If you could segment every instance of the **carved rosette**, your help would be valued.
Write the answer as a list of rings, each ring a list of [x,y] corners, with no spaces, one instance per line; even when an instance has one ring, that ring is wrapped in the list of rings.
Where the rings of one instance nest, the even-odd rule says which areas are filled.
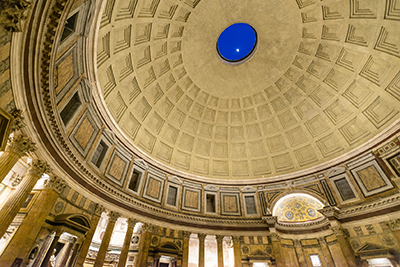
[[[38,177],[40,178],[44,173],[52,171],[51,170],[51,169],[47,162],[42,160],[36,159],[30,163],[30,167],[28,170],[27,174],[29,174],[33,176]]]
[[[112,211],[108,213],[109,221],[110,222],[116,222],[119,217],[121,216],[120,213],[113,211]]]
[[[191,232],[187,231],[183,231],[183,238],[185,239],[189,239],[191,234]]]
[[[52,176],[44,182],[44,185],[46,189],[54,190],[55,191],[59,194],[61,194],[61,193],[66,186],[67,186],[66,182],[62,179],[56,176]]]
[[[207,235],[208,234],[199,233],[198,235],[198,239],[201,241],[204,241]]]
[[[218,243],[221,243],[223,240],[225,236],[223,235],[216,235],[216,239]]]
[[[127,222],[128,224],[128,228],[134,228],[136,224],[138,221],[136,219],[128,218]]]
[[[102,216],[100,215],[104,212],[105,208],[101,205],[97,203],[95,209],[95,215],[100,216]]]
[[[26,153],[30,152],[34,152],[36,149],[35,143],[31,141],[32,140],[28,137],[24,135],[18,135],[9,138],[7,146],[5,150],[5,151],[17,154],[21,157],[25,155]]]

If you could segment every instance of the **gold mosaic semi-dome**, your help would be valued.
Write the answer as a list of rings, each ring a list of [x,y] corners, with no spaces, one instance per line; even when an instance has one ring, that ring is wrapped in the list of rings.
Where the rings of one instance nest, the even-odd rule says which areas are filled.
[[[271,1],[253,0],[249,1],[175,0],[162,1],[156,0],[109,0],[104,5],[98,32],[97,57],[97,74],[102,96],[98,99],[119,129],[119,135],[146,160],[173,172],[196,177],[245,179],[281,175],[315,167],[353,150],[383,132],[399,117],[398,73],[399,55],[398,16],[392,7],[385,7],[384,1],[351,1],[275,0]],[[259,38],[257,50],[250,60],[234,67],[221,61],[216,50],[217,38],[226,27],[238,22],[248,23],[256,30]]]
[[[291,223],[302,223],[315,221],[324,217],[318,210],[324,207],[322,203],[316,199],[308,195],[304,194],[291,194],[282,198],[276,203],[274,208],[273,215],[277,217],[278,222]]]

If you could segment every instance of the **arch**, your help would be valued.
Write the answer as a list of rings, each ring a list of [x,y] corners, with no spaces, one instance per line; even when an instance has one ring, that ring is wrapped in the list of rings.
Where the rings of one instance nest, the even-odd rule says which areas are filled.
[[[320,195],[309,189],[304,188],[300,189],[288,189],[281,192],[276,196],[270,204],[269,207],[272,213],[276,205],[279,200],[288,195],[293,194],[302,194],[309,195],[314,198],[321,202],[324,207],[329,205],[328,201]]]
[[[160,244],[157,249],[162,251],[163,250],[167,249],[168,250],[174,250],[178,251],[180,250],[178,246],[175,244],[171,242],[166,242],[161,244]]]
[[[55,217],[54,221],[56,225],[62,227],[66,227],[70,229],[78,231],[78,232],[86,234],[86,232],[90,230],[91,228],[91,224],[89,219],[85,215],[81,214],[62,214]]]
[[[317,211],[325,206],[318,199],[314,197],[309,194],[301,193],[290,193],[280,197],[276,202],[273,208],[272,212],[273,216],[277,216],[278,222],[293,223],[304,223],[314,221],[318,221],[324,218],[322,214]]]

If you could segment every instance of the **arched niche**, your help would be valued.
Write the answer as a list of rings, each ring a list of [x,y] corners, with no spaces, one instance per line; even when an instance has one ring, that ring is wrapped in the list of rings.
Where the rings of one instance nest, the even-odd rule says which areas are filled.
[[[320,200],[313,196],[309,194],[303,193],[291,193],[280,196],[275,202],[272,211],[273,216],[277,216],[277,221],[281,223],[303,223],[319,221],[325,218],[318,210],[323,208],[324,204]]]

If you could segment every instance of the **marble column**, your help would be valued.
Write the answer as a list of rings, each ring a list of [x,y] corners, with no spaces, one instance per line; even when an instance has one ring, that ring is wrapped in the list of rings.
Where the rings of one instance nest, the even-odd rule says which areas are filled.
[[[205,239],[207,235],[199,233],[198,235],[199,243],[199,254],[198,263],[198,267],[204,267],[205,255]]]
[[[0,184],[22,156],[23,157],[27,152],[32,152],[36,150],[35,142],[34,144],[30,138],[24,135],[18,135],[11,138],[10,139],[3,153],[0,157]]]
[[[234,252],[234,267],[242,267],[241,254],[240,242],[240,238],[239,236],[235,236],[233,237],[232,237]]]
[[[102,213],[104,212],[104,208],[102,205],[96,204],[95,211],[92,218],[91,223],[91,228],[86,234],[86,236],[82,244],[81,250],[80,250],[77,261],[75,265],[77,267],[83,267],[85,260],[89,250],[89,248],[92,242],[93,237],[95,232]]]
[[[56,201],[59,195],[66,186],[64,180],[56,176],[51,176],[44,184],[44,188],[38,195],[34,203],[27,214],[22,223],[8,245],[0,258],[0,266],[11,266],[12,262],[17,258],[23,259],[24,263],[27,264],[29,259],[27,258],[34,243],[45,221]]]
[[[65,267],[71,255],[72,248],[73,248],[76,242],[76,239],[74,238],[70,238],[72,239],[63,246],[67,246],[66,249],[65,253],[63,257],[59,266],[60,267]]]
[[[109,218],[105,232],[98,252],[97,255],[94,265],[94,267],[102,267],[105,259],[108,248],[112,235],[115,224],[120,215],[119,213],[112,211],[108,213]]]
[[[157,255],[155,257],[154,255],[153,263],[153,267],[159,267],[160,257],[161,256]]]
[[[321,247],[322,253],[325,259],[326,265],[328,267],[335,267],[335,264],[333,260],[327,243],[324,237],[320,237],[322,238],[319,238],[319,242]]]
[[[2,207],[0,211],[0,236],[3,236],[15,217],[35,185],[44,173],[49,171],[50,169],[47,162],[39,160],[34,160],[30,165],[30,167],[18,187],[14,191],[8,198]]]
[[[279,267],[284,267],[285,265],[285,264],[281,249],[280,240],[279,236],[275,233],[271,233],[270,238],[271,236],[271,241],[273,250],[274,258],[275,256],[276,266]]]
[[[119,267],[125,267],[127,261],[129,250],[130,245],[133,232],[135,226],[137,222],[137,220],[129,218],[127,221],[128,225],[128,228],[125,236],[124,241],[119,259],[118,266]]]
[[[154,225],[148,224],[143,224],[142,228],[142,232],[139,243],[138,254],[135,260],[134,266],[136,267],[147,266],[147,261],[149,250],[148,252],[150,245],[152,236],[153,226]]]
[[[82,245],[82,241],[80,240],[78,240],[74,246],[72,254],[68,263],[67,264],[68,267],[72,267],[75,266],[76,259],[78,255],[79,249],[80,249]]]
[[[183,241],[183,250],[182,263],[182,267],[188,267],[189,253],[189,243],[191,232],[185,231],[183,233],[184,240]]]
[[[62,233],[63,232],[56,232],[55,237],[54,237],[50,246],[46,253],[46,254],[42,262],[41,267],[48,267],[50,266],[49,262],[50,258],[53,254],[58,241],[59,241],[60,237]]]
[[[218,267],[224,267],[223,250],[223,240],[224,236],[222,235],[216,235],[217,245],[218,264]]]
[[[294,244],[296,253],[297,254],[298,262],[300,267],[307,267],[307,264],[305,258],[304,252],[301,244],[301,240],[294,240]]]
[[[333,226],[335,227],[331,227],[331,229],[335,235],[337,239],[345,259],[348,266],[351,267],[356,267],[358,266],[353,250],[350,245],[345,234],[340,226]]]

